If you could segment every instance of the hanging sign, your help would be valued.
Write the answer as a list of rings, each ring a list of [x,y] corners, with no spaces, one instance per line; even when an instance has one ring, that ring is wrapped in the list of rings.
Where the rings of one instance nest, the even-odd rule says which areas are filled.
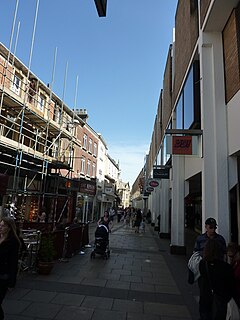
[[[169,168],[155,168],[157,169],[153,169],[153,178],[156,179],[169,179]]]
[[[159,182],[155,180],[149,180],[148,182],[148,186],[155,188],[156,187],[159,185]]]
[[[172,154],[181,155],[192,155],[192,136],[173,136],[172,139]]]
[[[155,189],[152,187],[147,187],[146,190],[147,192],[151,192]]]

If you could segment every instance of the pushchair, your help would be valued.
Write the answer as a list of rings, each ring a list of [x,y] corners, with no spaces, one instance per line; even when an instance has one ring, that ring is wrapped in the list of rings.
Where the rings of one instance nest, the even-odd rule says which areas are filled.
[[[94,249],[91,254],[91,259],[94,259],[96,255],[96,254],[101,255],[104,259],[108,259],[110,257],[109,242],[109,230],[107,226],[103,224],[100,224],[97,228],[95,232],[95,245]]]

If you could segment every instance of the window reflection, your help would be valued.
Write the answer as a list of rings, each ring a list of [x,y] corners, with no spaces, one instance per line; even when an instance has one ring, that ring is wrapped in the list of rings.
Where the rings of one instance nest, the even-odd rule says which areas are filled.
[[[178,101],[176,108],[176,129],[183,129],[183,102],[182,93]]]
[[[193,69],[192,67],[188,75],[184,88],[184,129],[189,129],[192,125],[194,121],[194,98],[193,79]]]

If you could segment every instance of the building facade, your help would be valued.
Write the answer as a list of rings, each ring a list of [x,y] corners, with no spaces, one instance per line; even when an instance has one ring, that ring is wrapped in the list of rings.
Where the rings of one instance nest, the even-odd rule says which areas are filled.
[[[29,221],[37,221],[39,214],[44,210],[47,215],[47,221],[55,225],[59,223],[70,223],[75,218],[84,222],[95,219],[99,215],[97,197],[98,178],[102,179],[97,173],[98,167],[104,169],[102,174],[109,184],[116,182],[119,176],[119,167],[116,163],[113,169],[108,162],[115,163],[106,153],[107,148],[100,135],[86,123],[88,117],[86,109],[71,110],[51,89],[52,85],[46,85],[34,74],[4,46],[0,43],[0,190],[0,214],[13,207],[17,210],[15,214],[17,219]],[[104,145],[103,158],[98,156],[100,143],[100,150]],[[114,200],[110,199],[113,205]]]
[[[175,18],[175,36],[169,50],[164,74],[163,87],[160,95],[157,113],[148,156],[146,160],[144,173],[146,182],[144,188],[148,188],[150,179],[156,179],[158,184],[147,196],[147,206],[151,209],[155,222],[159,214],[161,216],[160,235],[168,235],[171,239],[171,253],[185,253],[186,229],[191,229],[197,233],[204,232],[206,218],[213,217],[218,221],[218,232],[222,234],[227,241],[239,241],[240,220],[239,203],[239,155],[240,147],[238,118],[240,114],[239,104],[240,98],[240,22],[240,4],[238,0],[210,0],[192,1],[179,0]]]
[[[117,183],[117,192],[119,199],[119,203],[121,207],[125,208],[129,207],[130,203],[130,191],[131,191],[129,182],[126,183],[124,182],[120,179]]]

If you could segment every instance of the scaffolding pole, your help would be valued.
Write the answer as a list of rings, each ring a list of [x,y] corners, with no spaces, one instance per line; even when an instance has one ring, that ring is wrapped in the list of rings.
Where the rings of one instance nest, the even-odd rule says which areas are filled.
[[[28,93],[27,90],[25,92],[23,104],[21,121],[20,122],[20,128],[19,133],[18,146],[16,158],[16,163],[14,172],[13,187],[15,194],[17,194],[18,186],[19,185],[20,169],[22,157],[22,147],[23,140],[22,142],[23,136],[23,128],[25,112],[27,100]],[[39,0],[36,0],[36,8],[35,13],[33,30],[30,50],[28,67],[27,72],[27,84],[29,79],[30,73],[31,64],[33,51],[35,36],[36,28],[38,13],[39,4]]]
[[[44,158],[43,162],[42,171],[41,189],[42,195],[42,207],[44,206],[45,202],[45,198],[46,184],[48,168],[48,162],[47,157],[49,154],[51,143],[49,147],[47,144],[49,132],[50,114],[50,107],[52,99],[53,85],[54,85],[55,77],[56,64],[57,56],[57,46],[55,49],[54,56],[53,65],[51,82],[50,87],[50,93],[49,97],[47,115],[48,113],[48,120],[46,133],[46,137],[44,149],[44,155],[43,153]]]
[[[68,70],[68,62],[66,62],[66,64],[64,78],[63,92],[61,104],[61,113],[60,126],[59,130],[60,130],[58,137],[59,135],[59,140],[60,142],[62,132],[63,120],[63,111],[64,101],[66,89],[67,76]],[[53,215],[53,227],[55,227],[56,223],[56,215],[58,200],[58,188],[59,184],[57,184],[56,195],[55,201],[55,205]],[[58,145],[58,148],[62,146],[60,146]],[[59,150],[58,149],[58,154],[59,154]],[[59,172],[58,173],[59,175]]]
[[[15,10],[14,15],[11,32],[10,39],[9,50],[8,52],[7,61],[5,61],[3,78],[3,89],[1,97],[0,108],[0,114],[1,114],[3,102],[4,95],[5,81],[7,75],[7,71],[10,58],[11,51],[13,39],[13,35],[15,30],[16,17],[17,17],[18,10],[19,0],[16,0]],[[18,36],[18,32],[17,35],[16,41],[17,43]]]

